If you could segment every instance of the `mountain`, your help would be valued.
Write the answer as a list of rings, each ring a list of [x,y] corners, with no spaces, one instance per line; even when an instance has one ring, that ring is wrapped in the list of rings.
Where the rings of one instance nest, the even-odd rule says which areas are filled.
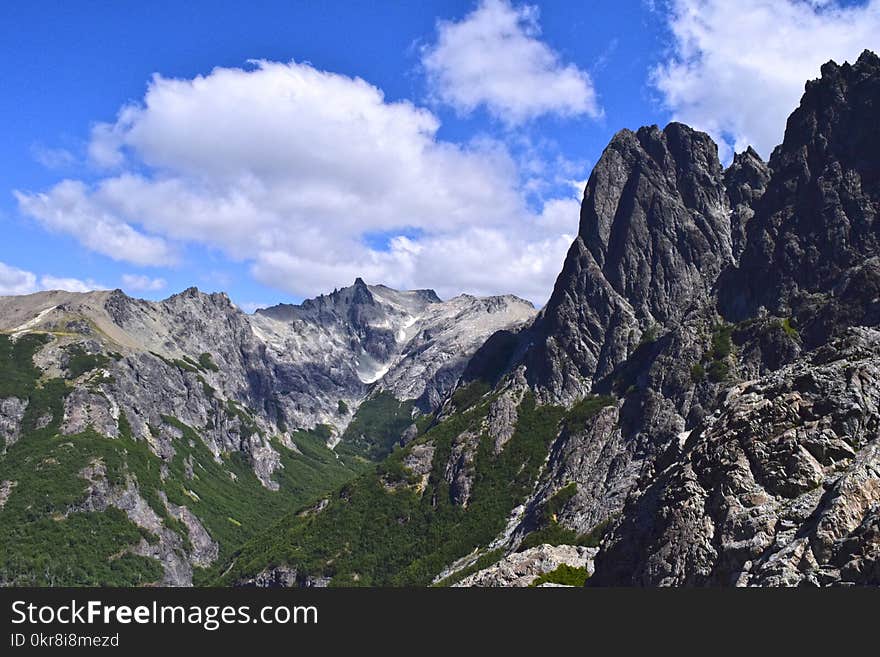
[[[766,162],[750,147],[723,168],[710,136],[679,123],[618,132],[595,165],[584,193],[578,232],[547,303],[539,312],[515,297],[439,299],[431,290],[399,291],[362,282],[310,300],[242,314],[226,296],[191,289],[157,303],[132,299],[117,291],[0,298],[0,545],[0,582],[7,584],[210,584],[254,586],[399,585],[775,586],[880,584],[880,249],[877,217],[880,206],[880,58],[866,50],[854,64],[826,63],[787,122],[783,141]]]
[[[880,585],[880,389],[876,386],[880,353],[877,211],[880,206],[880,58],[866,50],[855,64],[829,62],[806,88],[800,106],[788,121],[783,142],[765,163],[752,148],[738,154],[725,170],[710,137],[679,123],[617,133],[598,161],[586,186],[579,229],[547,305],[527,327],[496,332],[477,350],[455,388],[428,422],[380,464],[250,540],[230,559],[218,583],[248,585],[372,585],[581,583],[604,585]]]
[[[530,303],[512,296],[480,298],[464,294],[442,302],[432,290],[398,291],[381,285],[368,286],[359,277],[352,286],[306,301],[301,305],[285,304],[257,311],[249,320],[254,334],[264,346],[273,364],[274,389],[280,391],[286,415],[298,426],[331,425],[343,432],[361,402],[384,391],[400,401],[410,401],[420,413],[433,412],[455,384],[471,356],[494,331],[517,327],[533,318],[535,311]]]
[[[535,315],[531,304],[513,296],[480,298],[465,295],[443,302],[430,290],[401,292],[357,280],[353,286],[298,304],[272,307],[247,316],[223,294],[206,294],[192,288],[158,303],[130,298],[118,290],[87,293],[49,292],[0,299],[0,544],[11,546],[0,562],[0,582],[11,584],[131,584],[155,582],[180,586],[197,582],[244,540],[289,509],[308,502],[349,479],[389,451],[415,420],[437,407],[456,382],[474,351],[496,330],[515,328]]]
[[[754,200],[739,265],[724,272],[718,282],[718,309],[733,326],[737,377],[713,412],[691,427],[642,477],[597,558],[594,584],[795,586],[799,585],[880,584],[880,442],[878,438],[878,290],[878,210],[880,206],[880,126],[875,117],[880,98],[880,58],[866,50],[855,64],[824,64],[821,78],[808,83],[799,107],[789,118],[783,143],[771,154],[765,191]]]

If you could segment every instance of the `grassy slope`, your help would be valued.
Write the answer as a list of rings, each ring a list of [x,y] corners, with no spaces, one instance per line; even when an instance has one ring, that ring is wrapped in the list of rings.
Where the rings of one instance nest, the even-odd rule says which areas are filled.
[[[366,410],[358,425],[370,441],[340,458],[325,448],[322,434],[300,432],[294,436],[301,455],[273,441],[285,467],[274,475],[282,490],[276,494],[262,487],[241,453],[226,456],[217,464],[194,429],[169,416],[163,420],[184,432],[164,478],[160,478],[161,461],[140,441],[133,439],[125,416],[120,417],[120,439],[111,439],[89,431],[76,436],[58,436],[56,422],[36,430],[37,419],[53,408],[58,419],[68,384],[61,380],[40,381],[31,356],[47,337],[25,336],[14,344],[0,335],[0,384],[3,395],[30,398],[22,439],[0,457],[0,479],[18,482],[0,516],[0,580],[39,585],[130,585],[154,582],[162,576],[157,562],[126,553],[139,539],[156,540],[132,524],[121,512],[63,514],[83,496],[87,483],[77,475],[92,458],[103,461],[110,480],[121,485],[129,478],[136,480],[142,496],[170,527],[186,538],[186,529],[167,514],[157,494],[163,490],[171,502],[189,507],[221,546],[220,557],[212,569],[196,573],[195,584],[229,583],[270,566],[289,563],[310,574],[331,576],[334,585],[424,585],[452,561],[488,544],[502,529],[512,509],[526,498],[560,425],[583,421],[613,400],[606,398],[589,398],[566,414],[556,407],[538,407],[529,395],[521,403],[516,433],[499,456],[494,455],[489,437],[481,436],[471,499],[467,509],[453,505],[443,471],[455,438],[466,430],[479,432],[493,397],[485,398],[487,386],[459,391],[458,411],[417,439],[415,444],[432,441],[436,449],[427,488],[420,493],[401,464],[407,450],[395,449],[379,466],[366,472],[362,454],[386,453],[410,419],[406,404],[381,399]],[[548,504],[546,525],[535,534],[560,533],[553,517],[572,491],[566,488]],[[292,513],[333,490],[328,507],[318,514]],[[226,412],[246,415],[246,409],[233,406]],[[383,484],[391,480],[407,484],[390,489]],[[192,461],[194,477],[186,475],[186,460]]]
[[[188,537],[184,527],[168,515],[157,493],[162,489],[171,502],[189,507],[219,544],[221,561],[236,547],[286,512],[351,479],[360,467],[353,458],[346,465],[325,447],[320,437],[303,432],[293,436],[301,455],[276,444],[285,469],[275,473],[282,491],[272,493],[260,484],[243,455],[236,452],[217,464],[195,431],[172,418],[164,419],[184,431],[184,439],[175,442],[175,453],[164,481],[160,476],[162,461],[151,453],[144,442],[133,439],[125,416],[120,417],[120,439],[111,439],[90,431],[69,437],[57,434],[68,384],[59,379],[41,381],[31,356],[49,337],[40,335],[25,335],[15,343],[0,334],[0,398],[10,396],[29,400],[21,439],[0,456],[0,480],[17,481],[0,516],[0,582],[37,585],[133,585],[154,582],[162,577],[158,562],[127,553],[143,537],[154,541],[116,509],[101,513],[66,513],[82,498],[88,483],[77,474],[94,458],[104,462],[109,480],[122,486],[129,475],[136,481],[142,495],[171,528]],[[38,430],[38,419],[51,411],[55,419],[47,426]],[[212,571],[196,574],[196,583],[216,577]],[[187,478],[185,459],[193,461],[194,478]]]
[[[349,454],[360,455],[371,460],[377,461],[382,459],[390,453],[403,432],[413,421],[412,417],[413,401],[400,401],[385,390],[360,405],[352,421],[347,428],[337,449],[340,454]]]
[[[511,510],[528,495],[552,440],[556,437],[563,412],[555,407],[538,407],[530,395],[521,404],[516,432],[500,455],[494,455],[489,436],[482,435],[475,462],[476,470],[470,503],[466,509],[453,504],[443,473],[455,437],[467,430],[477,431],[488,410],[488,400],[464,412],[456,413],[421,436],[415,444],[433,441],[436,449],[429,481],[423,494],[411,485],[389,490],[381,480],[407,477],[400,466],[404,450],[393,452],[375,472],[364,474],[333,495],[327,508],[317,514],[291,514],[249,543],[238,553],[229,572],[218,582],[228,584],[273,565],[291,564],[313,576],[333,576],[333,585],[425,585],[450,562],[491,541],[502,530]]]

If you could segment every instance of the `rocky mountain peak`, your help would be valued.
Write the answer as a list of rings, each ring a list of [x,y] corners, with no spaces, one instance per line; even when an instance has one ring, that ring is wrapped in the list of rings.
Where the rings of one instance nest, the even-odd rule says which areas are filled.
[[[457,381],[470,356],[496,330],[517,327],[533,317],[535,311],[529,303],[514,297],[459,297],[443,302],[433,290],[396,290],[384,285],[368,285],[358,277],[353,285],[303,302],[299,305],[285,304],[257,311],[250,321],[254,331],[279,363],[295,362],[297,367],[281,366],[276,369],[283,388],[292,402],[288,416],[305,425],[321,423],[344,428],[351,416],[338,413],[339,399],[354,410],[372,392],[384,390],[402,400],[414,400],[423,411],[433,410]]]
[[[724,172],[724,181],[731,210],[731,235],[733,256],[737,261],[745,247],[746,231],[749,222],[755,213],[754,206],[764,193],[771,174],[770,168],[750,145],[745,151],[735,154],[732,163]]]
[[[364,304],[374,304],[374,299],[368,287],[361,277],[357,277],[351,289],[350,303],[353,305]]]
[[[217,313],[222,315],[235,314],[239,312],[225,292],[205,292],[193,286],[155,303],[173,311],[194,311],[197,307],[200,312]],[[142,300],[132,298],[122,294],[125,299],[107,300],[111,303],[126,304],[134,304],[143,303]]]
[[[783,142],[771,155],[771,167],[782,169],[784,165],[793,163],[795,151],[805,146],[809,151],[808,158],[816,164],[822,156],[831,156],[837,160],[855,165],[874,159],[880,131],[876,121],[876,107],[874,103],[880,86],[880,57],[866,49],[854,64],[847,62],[840,65],[831,60],[821,67],[821,77],[807,82],[800,105],[788,119]]]
[[[754,203],[755,217],[749,221],[739,268],[727,273],[720,285],[719,298],[721,311],[733,321],[752,316],[762,308],[776,315],[815,314],[816,299],[809,295],[830,293],[842,280],[843,274],[880,255],[880,247],[875,224],[880,203],[880,171],[875,163],[880,149],[880,124],[877,120],[877,108],[880,104],[880,57],[866,50],[855,64],[829,62],[822,67],[822,77],[807,83],[800,105],[788,119],[783,142],[774,150],[768,165],[773,174],[759,200]]]
[[[662,130],[655,125],[616,133],[590,175],[581,209],[579,235],[568,254],[552,295],[529,338],[533,344],[525,358],[533,382],[553,399],[574,399],[591,389],[593,380],[606,375],[628,357],[644,335],[676,325],[686,314],[706,303],[715,277],[733,261],[729,204],[716,145],[708,135],[679,123],[671,123]]]
[[[662,131],[656,126],[643,127],[634,133],[626,129],[615,135],[594,169],[587,185],[582,206],[579,234],[611,286],[630,303],[644,322],[664,322],[673,308],[686,309],[694,297],[705,291],[704,274],[716,273],[729,261],[730,241],[722,168],[717,156],[717,147],[709,136],[679,123],[671,123]]]

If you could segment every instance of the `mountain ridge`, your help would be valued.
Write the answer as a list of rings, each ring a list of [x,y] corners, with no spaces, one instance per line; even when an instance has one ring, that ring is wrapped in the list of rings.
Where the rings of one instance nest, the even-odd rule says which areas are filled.
[[[401,293],[386,287],[370,289],[361,281],[336,293],[345,309],[309,314],[308,307],[327,306],[327,299],[306,303],[306,315],[286,321],[242,313],[223,292],[206,294],[193,287],[157,302],[131,298],[119,290],[78,293],[52,291],[0,299],[0,378],[11,382],[0,391],[0,484],[5,495],[0,509],[10,545],[26,546],[52,528],[43,514],[33,516],[34,496],[44,495],[38,507],[71,521],[64,531],[75,532],[88,513],[98,523],[114,517],[114,532],[133,542],[113,545],[133,560],[128,574],[111,574],[95,555],[81,554],[74,577],[51,542],[22,553],[15,549],[0,566],[0,582],[61,583],[130,582],[124,577],[155,577],[153,559],[162,566],[157,582],[173,585],[193,584],[234,546],[291,505],[301,504],[361,471],[374,458],[380,458],[406,427],[437,404],[456,381],[470,354],[495,329],[515,326],[535,313],[530,303],[511,297],[461,297],[445,302],[428,292]],[[356,423],[362,431],[334,452],[350,422],[389,405],[389,397],[401,417],[394,421]],[[33,481],[32,462],[40,452],[54,478]],[[33,561],[52,563],[42,570]],[[252,499],[259,509],[241,504]],[[67,445],[82,446],[69,454]]]

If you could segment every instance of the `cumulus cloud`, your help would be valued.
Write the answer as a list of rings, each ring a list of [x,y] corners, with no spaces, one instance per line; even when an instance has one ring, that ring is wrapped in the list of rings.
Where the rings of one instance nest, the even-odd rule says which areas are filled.
[[[106,289],[106,287],[90,279],[84,281],[76,278],[64,277],[57,277],[49,275],[45,275],[40,278],[40,289],[45,290],[62,290],[72,292],[87,292],[97,290]]]
[[[0,296],[7,296],[27,294],[31,293],[37,290],[37,276],[31,272],[19,269],[0,262]]]
[[[124,288],[134,291],[157,291],[166,288],[166,281],[162,278],[152,278],[146,275],[126,274],[122,274],[122,283]]]
[[[730,159],[733,150],[740,151],[751,144],[765,157],[781,142],[787,117],[797,107],[806,80],[818,77],[821,64],[832,58],[839,63],[855,60],[864,48],[880,48],[880,0],[844,5],[833,0],[741,0],[734,2],[723,0],[672,0],[669,4],[669,25],[673,39],[671,56],[653,70],[652,79],[675,118],[708,132],[719,142],[722,159]]]
[[[388,251],[369,251],[365,258],[354,261],[341,260],[319,263],[293,252],[271,251],[265,253],[252,265],[256,279],[281,288],[290,280],[319,282],[341,276],[342,284],[349,284],[357,275],[372,283],[383,283],[399,288],[434,288],[443,298],[465,291],[480,295],[515,293],[538,304],[544,303],[561,268],[565,254],[576,234],[580,203],[573,199],[548,202],[541,214],[532,218],[529,226],[469,226],[459,230],[429,235],[416,240],[401,236],[392,239]]]
[[[519,167],[503,145],[486,139],[459,145],[437,139],[439,121],[433,113],[408,102],[388,102],[379,89],[360,79],[322,71],[305,64],[258,61],[247,68],[219,68],[193,79],[152,78],[142,103],[123,107],[114,123],[94,127],[91,157],[109,170],[95,183],[67,180],[42,193],[18,193],[20,210],[49,228],[74,235],[91,250],[137,265],[170,263],[185,243],[196,243],[220,250],[232,259],[249,264],[256,279],[297,295],[311,295],[351,283],[356,276],[401,287],[435,286],[441,295],[462,292],[516,292],[542,303],[548,295],[578,221],[575,199],[564,198],[572,212],[565,222],[556,203],[532,211],[519,190]],[[387,235],[387,244],[375,245],[370,236]]]
[[[38,276],[32,272],[20,269],[0,262],[0,296],[6,296],[30,294],[42,290],[61,290],[75,292],[86,292],[106,288],[92,280],[83,281],[75,278],[58,277],[49,275]]]
[[[564,63],[559,55],[539,38],[538,8],[531,6],[514,6],[507,0],[482,0],[478,7],[459,22],[439,21],[436,42],[422,51],[422,63],[437,98],[467,114],[482,105],[493,115],[512,126],[544,114],[598,117],[601,113],[590,75],[573,64]]]
[[[45,227],[51,230],[72,235],[88,248],[116,260],[143,265],[161,265],[174,264],[176,257],[164,239],[144,234],[116,216],[101,198],[100,189],[96,195],[80,181],[64,180],[46,193],[30,194],[18,191],[14,192],[22,212],[36,219]]]

